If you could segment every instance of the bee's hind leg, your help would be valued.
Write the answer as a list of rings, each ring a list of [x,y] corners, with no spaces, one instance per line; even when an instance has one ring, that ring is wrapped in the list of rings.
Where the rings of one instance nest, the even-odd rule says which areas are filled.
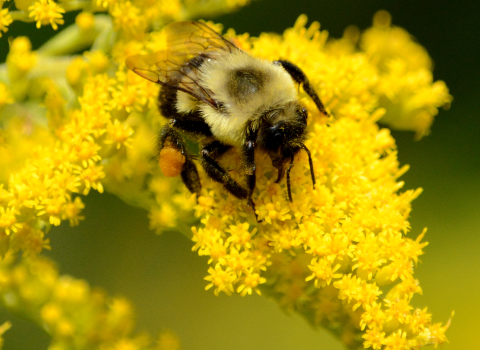
[[[201,184],[199,175],[196,166],[193,161],[191,155],[186,151],[185,142],[183,138],[173,125],[175,120],[170,121],[172,122],[166,124],[161,131],[158,140],[158,157],[161,165],[162,163],[162,149],[170,148],[178,152],[182,155],[184,160],[180,174],[183,182],[189,191],[197,194],[197,200],[201,190]],[[165,173],[164,169],[161,170],[166,174]]]
[[[328,116],[324,106],[318,95],[311,85],[307,77],[303,71],[299,67],[292,63],[288,61],[284,60],[279,60],[272,62],[275,64],[281,65],[285,70],[292,78],[296,82],[302,85],[304,90],[312,99],[321,113]]]

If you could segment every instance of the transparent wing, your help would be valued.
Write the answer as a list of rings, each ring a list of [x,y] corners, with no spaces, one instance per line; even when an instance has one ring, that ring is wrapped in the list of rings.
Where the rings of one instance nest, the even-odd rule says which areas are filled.
[[[217,107],[210,91],[206,91],[198,82],[199,68],[203,59],[215,59],[216,54],[220,52],[230,53],[238,49],[234,44],[224,38],[214,30],[204,23],[191,21],[187,22],[173,22],[165,27],[167,38],[167,50],[144,55],[137,55],[126,58],[126,66],[141,76],[153,82],[185,92],[204,102]]]
[[[217,51],[222,50],[227,52],[231,52],[238,49],[234,44],[227,40],[206,24],[201,22],[187,21],[189,22],[174,22],[170,24],[165,28],[167,36],[167,43],[169,50],[176,55],[181,56],[188,60],[189,60],[201,54],[206,54]]]

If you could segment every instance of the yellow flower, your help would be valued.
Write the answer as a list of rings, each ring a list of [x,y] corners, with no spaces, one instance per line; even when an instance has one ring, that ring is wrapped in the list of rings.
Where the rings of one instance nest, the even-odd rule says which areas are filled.
[[[211,274],[204,279],[206,280],[212,282],[205,287],[206,291],[207,290],[215,286],[214,294],[218,296],[220,292],[224,292],[228,295],[231,295],[234,291],[233,287],[233,283],[236,278],[234,272],[229,269],[223,270],[220,264],[216,264],[215,269],[210,267],[208,271]]]
[[[0,264],[1,276],[10,282],[0,286],[0,295],[4,296],[9,295],[8,305],[13,309],[22,309],[25,317],[40,318],[37,322],[45,326],[52,335],[51,347],[68,348],[73,343],[80,343],[89,348],[98,348],[104,346],[112,349],[114,344],[121,342],[136,344],[132,349],[145,349],[149,342],[145,339],[132,337],[134,318],[131,304],[125,299],[111,297],[98,288],[92,289],[85,281],[59,275],[53,263],[47,259],[40,256],[32,260],[27,259],[15,265],[13,258],[4,259]],[[0,335],[8,328],[7,324],[0,328]]]
[[[132,141],[130,137],[133,135],[134,131],[132,128],[127,125],[122,123],[118,120],[114,120],[113,124],[110,121],[107,125],[106,134],[107,139],[105,140],[105,144],[113,144],[118,150],[122,145],[126,147],[131,147],[131,141]]]
[[[1,108],[7,104],[9,104],[13,103],[13,99],[9,91],[8,90],[6,85],[0,82],[0,108]]]
[[[0,38],[2,35],[2,31],[5,32],[9,31],[8,30],[8,27],[12,22],[13,21],[10,14],[7,12],[9,12],[7,8],[3,9],[0,9]]]
[[[315,287],[324,287],[330,284],[332,278],[338,278],[342,277],[342,274],[334,274],[342,265],[338,264],[332,268],[331,262],[325,259],[320,259],[322,260],[317,261],[317,259],[313,259],[311,265],[309,265],[309,269],[313,270],[313,274],[307,277],[306,280],[307,281],[315,279]]]
[[[6,61],[9,78],[12,83],[16,82],[22,78],[26,76],[29,71],[34,68],[37,63],[37,55],[31,51],[31,45],[30,40],[26,37],[21,36],[16,38],[11,42],[10,46],[10,50],[7,56],[7,60]]]
[[[59,5],[52,0],[40,0],[33,3],[28,9],[30,12],[29,17],[33,17],[37,24],[35,25],[39,28],[43,25],[50,24],[54,30],[58,30],[58,24],[63,24],[64,22],[62,14],[66,11]]]
[[[417,139],[428,133],[434,117],[438,112],[438,107],[450,105],[452,98],[445,83],[441,81],[433,82],[433,77],[431,72],[432,62],[425,49],[420,45],[411,39],[410,34],[401,28],[391,26],[391,15],[385,11],[378,11],[373,20],[373,27],[366,31],[362,36],[361,46],[371,61],[379,71],[380,75],[375,91],[379,96],[380,105],[386,108],[387,113],[383,116],[382,121],[391,125],[396,128],[417,131]]]
[[[377,350],[382,349],[382,348],[385,343],[385,335],[386,333],[378,329],[371,329],[373,330],[368,329],[362,337],[366,340],[363,344],[365,348],[371,348],[375,350]]]
[[[129,1],[124,2],[115,3],[111,12],[114,20],[114,25],[116,29],[120,31],[124,31],[130,35],[137,35],[143,32],[146,28],[146,22],[141,18],[140,14],[141,12],[139,8],[134,5]]]
[[[252,294],[253,289],[258,295],[262,295],[260,291],[257,287],[261,284],[266,282],[266,278],[262,277],[260,277],[260,274],[256,273],[251,273],[251,271],[249,271],[240,277],[240,281],[239,286],[237,289],[237,293],[238,293],[242,296],[244,296],[248,294]]]
[[[89,64],[90,74],[92,75],[101,74],[105,72],[108,68],[110,63],[108,57],[103,52],[96,50],[98,51],[94,51],[90,52],[90,51],[84,53],[84,55],[87,60]]]
[[[87,12],[81,12],[76,16],[75,21],[76,25],[79,27],[82,32],[87,32],[93,29],[95,20],[93,15],[91,13]]]
[[[16,218],[16,214],[19,214],[17,210],[13,207],[8,208],[0,207],[0,229],[5,231],[7,235],[13,232],[11,231],[16,232],[21,225],[22,224],[18,223]]]
[[[82,57],[77,57],[72,60],[66,70],[66,80],[78,93],[82,93],[83,85],[85,84],[87,69],[88,65]]]
[[[175,227],[176,225],[177,214],[173,207],[167,203],[166,203],[158,209],[152,209],[149,214],[150,224],[150,228],[156,230],[157,233],[161,233],[162,228],[171,227]]]
[[[80,197],[77,196],[72,203],[72,201],[71,201],[66,204],[64,209],[63,212],[64,216],[61,218],[69,220],[71,226],[75,226],[79,224],[79,221],[84,219],[84,216],[80,215],[81,211],[83,210],[85,206],[82,201]]]

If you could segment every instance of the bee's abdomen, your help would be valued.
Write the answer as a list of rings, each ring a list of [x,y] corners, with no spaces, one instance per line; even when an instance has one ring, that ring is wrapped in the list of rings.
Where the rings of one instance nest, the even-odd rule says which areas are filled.
[[[176,108],[177,94],[177,90],[163,86],[160,90],[158,98],[158,105],[160,113],[165,117],[169,119],[177,118],[181,116],[179,112],[178,112]]]
[[[178,93],[179,93],[176,89],[165,86],[162,86],[158,97],[158,105],[160,113],[167,119],[197,120],[203,120],[198,110],[194,110],[184,111],[178,109]]]

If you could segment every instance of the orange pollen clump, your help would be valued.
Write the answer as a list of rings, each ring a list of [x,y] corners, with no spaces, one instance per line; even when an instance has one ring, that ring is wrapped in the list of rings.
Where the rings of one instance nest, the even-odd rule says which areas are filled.
[[[185,156],[181,152],[176,149],[169,147],[165,147],[160,152],[159,161],[159,165],[162,172],[166,177],[175,177],[179,176],[182,170],[183,166],[185,162]]]

